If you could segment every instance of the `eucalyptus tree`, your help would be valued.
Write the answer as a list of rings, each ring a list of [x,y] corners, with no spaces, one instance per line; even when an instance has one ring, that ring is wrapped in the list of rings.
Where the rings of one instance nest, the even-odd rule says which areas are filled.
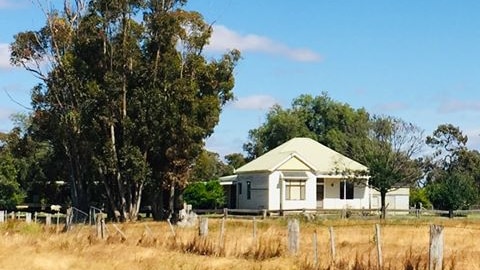
[[[363,108],[357,109],[352,108],[349,104],[338,102],[329,97],[325,92],[318,96],[302,95],[293,100],[291,108],[283,108],[279,105],[273,106],[267,114],[265,123],[259,127],[249,131],[249,141],[244,144],[244,149],[248,154],[248,159],[253,159],[283,143],[294,137],[309,137],[343,154],[356,159],[358,153],[361,148],[368,133],[369,127],[369,115]]]
[[[426,143],[435,150],[432,156],[429,160],[429,164],[427,172],[426,190],[430,200],[436,208],[448,210],[450,217],[453,217],[453,211],[459,209],[469,207],[478,201],[478,195],[480,180],[480,152],[473,150],[469,150],[466,145],[468,138],[459,128],[451,124],[443,124],[438,126],[432,135],[427,137]]]
[[[353,172],[354,175],[368,175],[368,185],[380,193],[381,205],[381,217],[383,220],[386,216],[386,194],[391,191],[401,187],[407,187],[411,186],[423,177],[423,170],[424,162],[420,155],[423,148],[423,130],[415,125],[393,117],[384,117],[374,116],[371,120],[371,126],[367,140],[359,154],[358,160],[368,167],[368,171],[362,172]]]
[[[62,12],[56,11],[47,11],[47,24],[38,31],[29,31],[17,34],[12,47],[12,63],[23,66],[41,79],[41,83],[35,87],[32,96],[34,119],[42,127],[38,132],[53,142],[54,147],[63,153],[68,163],[72,202],[77,207],[85,209],[92,200],[92,192],[100,187],[103,191],[107,209],[118,220],[134,220],[138,213],[145,185],[149,186],[150,196],[155,218],[164,218],[175,212],[175,200],[184,188],[193,163],[203,147],[204,139],[212,133],[224,104],[233,98],[233,70],[240,56],[238,51],[229,52],[218,59],[207,61],[201,52],[208,42],[212,29],[197,12],[181,10],[185,0],[96,0],[86,1],[76,0],[72,7],[67,0]],[[42,61],[48,61],[51,68],[46,72],[42,71]]]
[[[423,131],[415,125],[393,117],[386,117],[372,116],[363,108],[356,109],[347,104],[336,101],[329,97],[325,92],[318,96],[302,95],[293,100],[291,108],[285,109],[278,105],[274,106],[267,114],[265,123],[249,132],[249,141],[244,144],[244,149],[248,154],[249,159],[254,158],[292,138],[299,136],[310,137],[340,153],[362,163],[368,167],[368,171],[361,171],[357,172],[347,171],[343,172],[347,178],[353,178],[352,182],[358,180],[360,176],[369,175],[368,185],[379,192],[381,197],[382,217],[385,217],[385,200],[387,192],[403,186],[412,184],[422,176],[423,160],[418,158],[423,146]]]

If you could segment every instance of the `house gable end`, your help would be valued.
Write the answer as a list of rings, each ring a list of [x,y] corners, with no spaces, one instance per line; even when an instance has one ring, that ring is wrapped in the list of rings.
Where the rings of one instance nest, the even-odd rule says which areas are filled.
[[[272,171],[278,171],[276,170],[283,171],[315,171],[315,168],[297,154],[293,154],[273,168],[272,167]]]

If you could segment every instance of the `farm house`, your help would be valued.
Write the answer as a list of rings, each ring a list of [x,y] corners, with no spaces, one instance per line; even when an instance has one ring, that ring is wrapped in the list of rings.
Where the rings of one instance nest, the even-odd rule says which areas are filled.
[[[342,172],[348,171],[367,170],[365,166],[309,138],[294,138],[288,141],[236,170],[234,175],[221,178],[221,182],[225,189],[227,194],[228,207],[234,209],[266,209],[270,211],[302,209],[312,210],[317,209],[379,209],[379,193],[371,189],[367,185],[368,177],[355,183],[347,180]],[[409,188],[401,188],[394,192],[388,193],[386,199],[390,209],[409,209]]]

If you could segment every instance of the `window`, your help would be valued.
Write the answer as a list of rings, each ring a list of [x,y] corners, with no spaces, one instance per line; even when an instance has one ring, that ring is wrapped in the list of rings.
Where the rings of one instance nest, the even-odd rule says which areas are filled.
[[[242,183],[237,183],[238,185],[238,194],[241,195],[242,193]]]
[[[249,181],[247,181],[247,199],[251,199],[251,182]]]
[[[305,200],[305,196],[306,182],[305,180],[284,180],[286,189],[285,192],[285,196],[286,200]]]
[[[344,180],[340,182],[340,199],[345,199],[345,192],[346,194],[346,199],[353,199],[354,197],[354,184],[350,182],[348,182]]]

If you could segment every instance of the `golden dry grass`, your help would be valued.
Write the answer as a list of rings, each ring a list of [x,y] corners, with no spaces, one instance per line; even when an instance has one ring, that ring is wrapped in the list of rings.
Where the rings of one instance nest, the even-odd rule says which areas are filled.
[[[105,240],[97,239],[93,227],[77,226],[69,233],[57,233],[55,227],[49,228],[34,224],[30,225],[16,222],[0,224],[0,269],[192,269],[335,269],[331,265],[328,226],[334,226],[336,242],[336,269],[377,269],[377,258],[374,237],[374,221],[358,221],[345,220],[301,223],[300,253],[292,255],[287,251],[286,242],[287,233],[285,220],[269,220],[257,222],[257,239],[252,236],[253,221],[241,220],[227,220],[222,244],[219,233],[221,219],[210,219],[209,237],[205,238],[198,238],[196,228],[176,228],[176,237],[173,237],[167,224],[162,222],[153,222],[116,225],[126,234],[127,239],[123,239],[111,224],[107,224],[110,236]],[[385,269],[426,269],[428,256],[429,228],[430,221],[396,220],[382,224],[382,245]],[[480,245],[475,238],[480,232],[480,223],[472,221],[440,220],[434,222],[445,226],[445,269],[480,269]],[[313,232],[317,232],[319,266],[313,267]]]

